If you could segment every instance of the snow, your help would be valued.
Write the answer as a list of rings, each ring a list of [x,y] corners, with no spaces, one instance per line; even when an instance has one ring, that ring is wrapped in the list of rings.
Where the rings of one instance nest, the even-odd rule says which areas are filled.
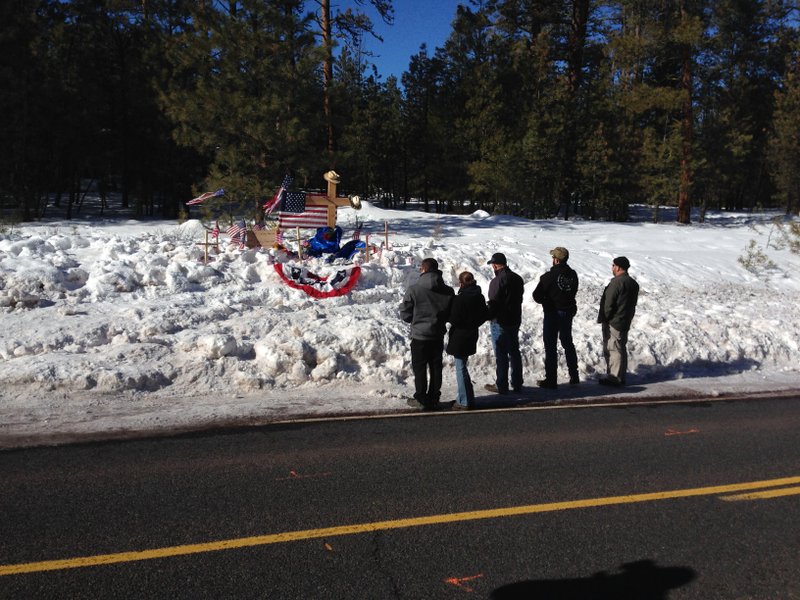
[[[485,295],[492,273],[486,262],[493,252],[505,252],[510,265],[526,282],[521,339],[526,385],[532,386],[523,398],[505,402],[528,405],[543,400],[549,405],[669,397],[726,397],[737,394],[798,389],[800,382],[798,362],[800,258],[784,247],[772,222],[777,213],[710,213],[703,224],[650,223],[647,211],[625,225],[583,220],[529,220],[481,212],[459,216],[388,210],[363,201],[363,210],[339,209],[339,223],[349,238],[358,216],[376,247],[384,244],[384,224],[389,224],[388,246],[361,264],[362,274],[354,290],[345,296],[317,300],[282,283],[272,264],[297,261],[274,249],[239,249],[224,242],[205,265],[201,221],[57,220],[5,227],[0,242],[0,447],[141,435],[318,416],[407,413],[406,398],[412,392],[408,327],[397,313],[405,289],[417,279],[420,260],[431,255],[439,261],[446,282],[456,287],[459,272],[472,270]],[[534,382],[543,376],[542,310],[530,297],[539,276],[550,267],[549,248],[566,246],[581,280],[573,331],[584,383],[551,391],[537,390]],[[629,388],[607,390],[595,383],[604,370],[596,305],[610,277],[611,259],[625,254],[642,291],[630,336]],[[494,359],[486,325],[469,365],[481,408],[496,406],[498,398],[482,391],[483,384],[493,381]],[[753,239],[775,265],[748,269],[740,262]],[[443,401],[456,397],[451,358],[446,356]],[[322,276],[338,268],[312,258],[304,264]],[[561,380],[567,379],[563,357],[559,365]]]

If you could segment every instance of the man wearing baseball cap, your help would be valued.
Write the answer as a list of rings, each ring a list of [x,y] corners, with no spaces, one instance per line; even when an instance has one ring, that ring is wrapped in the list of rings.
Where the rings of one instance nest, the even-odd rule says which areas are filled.
[[[628,334],[638,301],[639,285],[628,273],[630,262],[626,257],[621,256],[613,259],[611,269],[614,276],[605,289],[601,297],[598,318],[598,322],[602,324],[603,352],[607,367],[607,376],[598,380],[600,384],[617,387],[625,385],[627,369],[627,347]]]
[[[521,392],[523,384],[522,363],[519,345],[519,330],[521,323],[521,308],[524,291],[524,283],[521,277],[508,267],[506,256],[501,253],[494,253],[488,263],[493,268],[494,278],[490,283],[487,295],[490,319],[490,328],[496,360],[496,380],[494,384],[487,384],[484,388],[493,393],[505,394],[509,393],[509,366],[511,386],[515,392]]]
[[[552,265],[551,269],[541,276],[539,282],[533,292],[533,300],[542,305],[544,314],[543,323],[543,339],[545,351],[545,378],[537,382],[540,388],[557,389],[557,343],[559,339],[565,355],[569,374],[569,382],[574,385],[579,383],[579,377],[577,355],[572,336],[572,322],[577,311],[576,298],[579,282],[577,274],[568,264],[569,252],[564,246],[551,249]]]

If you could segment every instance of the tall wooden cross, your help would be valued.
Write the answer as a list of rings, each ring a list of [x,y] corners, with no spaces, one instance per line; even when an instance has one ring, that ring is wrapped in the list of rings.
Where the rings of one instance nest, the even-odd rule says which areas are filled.
[[[306,194],[306,206],[327,206],[327,227],[335,227],[337,218],[337,210],[339,206],[350,206],[350,199],[347,197],[337,197],[336,193],[339,177],[334,171],[330,171],[325,174],[325,178],[327,182],[327,195],[317,194]]]

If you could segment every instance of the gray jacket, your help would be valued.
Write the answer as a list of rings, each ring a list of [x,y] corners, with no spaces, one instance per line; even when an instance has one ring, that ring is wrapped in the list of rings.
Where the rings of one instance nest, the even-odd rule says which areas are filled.
[[[635,313],[638,298],[639,286],[637,282],[625,272],[614,277],[609,283],[602,294],[598,317],[598,323],[606,323],[618,331],[628,331]]]
[[[400,309],[400,315],[404,322],[411,323],[411,338],[418,340],[431,340],[442,339],[446,332],[446,325],[454,292],[453,288],[444,284],[441,271],[432,271],[421,274],[417,283],[409,287],[405,294]]]

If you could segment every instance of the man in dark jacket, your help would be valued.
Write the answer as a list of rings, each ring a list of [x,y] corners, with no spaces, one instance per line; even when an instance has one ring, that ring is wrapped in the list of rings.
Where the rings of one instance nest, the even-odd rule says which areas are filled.
[[[449,320],[451,324],[446,352],[454,356],[456,376],[458,391],[454,409],[474,409],[474,390],[468,370],[468,357],[476,353],[479,334],[479,328],[489,317],[489,311],[482,293],[471,272],[465,271],[459,275],[459,292],[453,300]]]
[[[639,285],[628,273],[630,262],[626,257],[621,256],[613,259],[611,272],[614,276],[603,292],[600,303],[598,322],[602,324],[603,350],[607,368],[607,376],[599,380],[600,384],[618,387],[625,384],[627,369],[627,347],[628,333],[635,311],[638,299]]]
[[[409,287],[405,294],[400,310],[401,319],[411,324],[411,351],[415,390],[413,399],[409,399],[408,404],[418,408],[435,409],[439,401],[442,379],[442,357],[447,320],[454,292],[452,288],[444,283],[437,261],[432,258],[427,258],[422,261],[420,270],[421,274],[417,283]],[[427,376],[430,371],[430,383]]]
[[[488,263],[494,269],[494,278],[490,284],[488,292],[488,305],[491,322],[491,333],[496,359],[496,382],[485,386],[488,391],[506,395],[509,391],[509,366],[510,370],[511,385],[515,392],[521,392],[523,383],[521,354],[519,348],[519,330],[521,323],[521,308],[524,291],[524,283],[521,277],[509,269],[505,255],[501,253],[494,253]]]
[[[543,323],[543,339],[545,351],[545,379],[537,381],[540,387],[552,389],[557,388],[557,342],[559,338],[564,351],[571,384],[579,384],[579,378],[577,356],[572,337],[572,321],[577,311],[576,298],[579,282],[577,274],[568,264],[569,252],[565,247],[556,247],[549,252],[552,258],[552,268],[540,277],[539,283],[533,292],[533,300],[542,305],[544,314]]]

